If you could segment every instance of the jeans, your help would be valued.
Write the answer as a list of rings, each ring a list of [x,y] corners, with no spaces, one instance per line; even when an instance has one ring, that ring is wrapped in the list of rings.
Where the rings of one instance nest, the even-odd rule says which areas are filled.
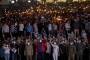
[[[22,56],[20,54],[18,58],[20,60],[22,60]]]
[[[17,60],[16,53],[12,53],[12,60]]]
[[[53,53],[53,60],[58,60],[58,54],[57,53]]]
[[[9,60],[10,58],[10,54],[6,53],[5,56],[5,60]]]

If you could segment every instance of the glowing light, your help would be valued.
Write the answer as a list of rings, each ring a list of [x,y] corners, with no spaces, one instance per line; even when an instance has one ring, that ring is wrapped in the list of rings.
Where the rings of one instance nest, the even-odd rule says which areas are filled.
[[[15,1],[17,2],[18,0]]]
[[[14,24],[17,25],[17,23]]]
[[[42,0],[38,0],[36,1],[40,1]]]
[[[56,0],[55,3],[57,3]]]
[[[46,8],[44,11],[46,12]]]
[[[38,12],[38,9],[37,10]]]
[[[11,13],[10,13],[11,15],[13,14]]]
[[[15,3],[15,1],[11,1],[11,3]]]
[[[88,8],[87,6],[86,8]]]
[[[17,13],[16,11],[15,13]]]
[[[78,2],[78,0],[73,0],[73,2]]]
[[[66,2],[66,0],[58,0],[58,2]]]
[[[0,17],[3,18],[5,17]]]
[[[32,2],[29,0],[28,3]]]
[[[75,6],[74,8],[76,8]]]
[[[30,8],[33,9],[33,7]]]
[[[19,12],[21,11],[19,10],[18,10]]]
[[[8,13],[10,13],[9,10]]]
[[[59,15],[56,19],[57,21],[61,21],[62,20],[60,16]]]
[[[7,15],[7,14],[6,13],[6,15]]]

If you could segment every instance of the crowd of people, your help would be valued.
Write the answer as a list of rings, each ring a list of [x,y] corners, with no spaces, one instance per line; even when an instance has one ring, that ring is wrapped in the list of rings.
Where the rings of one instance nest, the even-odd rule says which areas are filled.
[[[25,14],[22,16],[18,14],[11,16],[6,15],[5,17],[0,18],[0,60],[90,60],[90,13],[86,11],[80,10],[75,10],[74,12],[70,13],[65,13],[61,14],[55,13],[46,13],[47,11],[42,12],[44,13],[39,13],[33,14],[29,16],[30,15],[25,15]]]

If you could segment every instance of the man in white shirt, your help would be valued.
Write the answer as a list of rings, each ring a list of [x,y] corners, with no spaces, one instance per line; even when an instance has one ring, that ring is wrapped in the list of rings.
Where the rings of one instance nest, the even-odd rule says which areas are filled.
[[[49,36],[52,36],[52,29],[53,31],[52,27],[52,23],[50,23],[49,22],[48,27]]]
[[[9,30],[9,25],[8,25],[5,23],[2,27],[3,38],[6,39],[10,37]]]
[[[69,21],[65,24],[65,27],[66,31],[70,30],[71,27]]]
[[[18,36],[23,36],[24,30],[24,24],[21,22],[19,25],[19,33],[20,35]]]
[[[52,31],[52,24],[50,22],[48,25],[48,31]]]

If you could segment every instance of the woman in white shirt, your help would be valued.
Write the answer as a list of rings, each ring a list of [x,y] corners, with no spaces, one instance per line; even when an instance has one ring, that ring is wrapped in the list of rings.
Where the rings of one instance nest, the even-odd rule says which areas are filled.
[[[59,51],[59,47],[56,43],[55,41],[53,44],[51,44],[53,48],[53,60],[58,60],[58,59],[59,53],[58,55]]]
[[[9,44],[4,44],[3,48],[5,49],[5,60],[10,60],[10,49]]]

